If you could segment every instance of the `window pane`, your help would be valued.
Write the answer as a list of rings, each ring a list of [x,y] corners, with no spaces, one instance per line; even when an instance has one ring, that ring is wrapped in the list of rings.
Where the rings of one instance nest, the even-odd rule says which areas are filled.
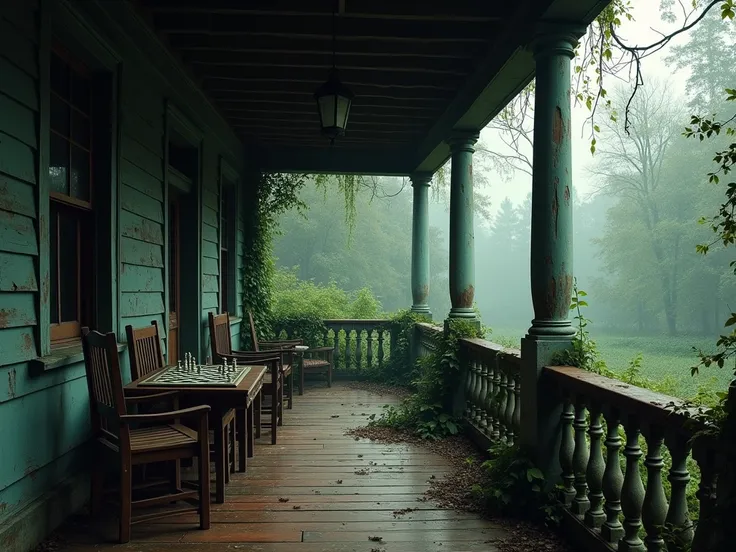
[[[49,171],[51,182],[51,191],[69,195],[69,190],[68,178],[69,174],[69,143],[63,138],[51,132],[50,143],[50,152]]]
[[[69,98],[69,70],[67,65],[60,57],[53,53],[51,54],[50,77],[51,89],[64,98]]]
[[[50,223],[49,227],[50,241],[50,283],[51,291],[50,295],[51,307],[51,324],[59,323],[58,308],[58,253],[57,215],[58,216],[56,205],[54,202],[51,202],[50,209]]]
[[[72,104],[81,110],[86,114],[90,114],[90,83],[88,79],[78,73],[71,71],[72,85]]]
[[[61,211],[59,215],[59,234],[58,238],[59,252],[59,287],[61,310],[61,322],[79,321],[78,304],[78,283],[79,279],[78,268],[78,218],[69,212]]]
[[[72,134],[71,134],[73,141],[82,146],[89,149],[90,138],[89,119],[77,111],[75,109],[72,113]]]
[[[90,163],[89,152],[83,150],[73,145],[72,145],[71,192],[72,197],[86,201],[90,201]]]
[[[51,94],[51,129],[65,136],[69,136],[70,107],[55,94]]]

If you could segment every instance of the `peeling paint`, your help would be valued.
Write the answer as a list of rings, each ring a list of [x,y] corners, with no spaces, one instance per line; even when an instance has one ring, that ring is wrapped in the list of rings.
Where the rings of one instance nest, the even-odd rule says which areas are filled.
[[[552,276],[549,281],[546,297],[546,317],[553,319],[563,319],[568,315],[570,299],[573,286],[573,276],[564,272],[557,278]]]
[[[31,335],[27,334],[23,336],[24,342],[23,346],[24,350],[29,351],[31,351],[34,347],[33,339]]]
[[[554,114],[553,125],[552,139],[555,145],[559,147],[561,145],[565,130],[564,129],[564,124],[562,116],[561,108],[558,106],[556,106]]]
[[[457,295],[456,299],[457,299],[455,307],[462,308],[472,308],[473,304],[474,296],[474,287],[475,286],[471,285]]]
[[[571,196],[570,189],[568,185],[566,185],[564,189],[564,199],[566,204],[569,205]]]
[[[429,284],[424,284],[413,289],[413,298],[414,304],[418,305],[425,304],[427,299],[429,295]]]
[[[16,397],[17,374],[15,367],[8,372],[8,395],[11,399]]]
[[[553,219],[554,227],[554,239],[557,240],[558,236],[558,230],[559,208],[558,192],[559,178],[555,176],[553,180],[553,188],[552,203],[551,207]]]
[[[8,504],[4,502],[0,502],[0,514],[4,513],[8,506]]]
[[[17,309],[11,308],[13,309],[0,309],[0,329],[7,328],[11,319],[17,316]]]
[[[39,466],[35,464],[30,464],[24,471],[24,476],[28,476],[33,480],[35,480],[38,475]]]

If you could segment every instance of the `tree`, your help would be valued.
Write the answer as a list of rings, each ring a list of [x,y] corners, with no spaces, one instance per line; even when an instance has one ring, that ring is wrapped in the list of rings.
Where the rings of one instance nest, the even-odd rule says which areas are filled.
[[[677,333],[678,274],[681,236],[679,232],[667,228],[661,214],[661,192],[666,183],[663,177],[663,167],[668,151],[679,136],[684,114],[673,101],[664,83],[651,83],[636,96],[629,110],[630,131],[627,135],[625,123],[620,120],[609,119],[604,124],[602,134],[605,139],[598,151],[596,166],[592,171],[598,180],[598,191],[630,201],[644,230],[640,238],[648,244],[649,251],[657,265],[658,293],[664,309],[668,331],[673,335]],[[614,107],[620,109],[626,101],[626,92],[619,87],[614,94]]]

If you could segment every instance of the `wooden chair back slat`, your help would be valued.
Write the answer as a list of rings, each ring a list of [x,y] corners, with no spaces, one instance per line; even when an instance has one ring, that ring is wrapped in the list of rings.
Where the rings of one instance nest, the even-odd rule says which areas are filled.
[[[114,333],[102,334],[85,327],[82,331],[83,335],[83,349],[90,401],[93,428],[98,432],[106,428],[110,429],[117,428],[119,416],[126,414],[126,410],[117,347],[117,341]]]
[[[249,326],[253,351],[258,352],[260,351],[258,341],[257,334],[253,317],[252,312],[248,311],[249,322]]]
[[[232,354],[232,345],[230,331],[230,322],[228,313],[216,315],[210,311],[209,316],[210,336],[211,350],[213,362],[220,363],[220,354]]]
[[[161,344],[161,340],[157,321],[153,320],[150,326],[135,329],[130,325],[126,326],[126,331],[132,379],[136,380],[147,375],[153,371],[165,365]]]

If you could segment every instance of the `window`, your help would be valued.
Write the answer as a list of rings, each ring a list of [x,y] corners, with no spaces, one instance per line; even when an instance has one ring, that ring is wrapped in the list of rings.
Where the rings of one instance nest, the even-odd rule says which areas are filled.
[[[220,307],[220,313],[229,312],[230,308],[229,303],[229,286],[230,282],[229,263],[229,243],[231,227],[229,219],[232,207],[231,202],[231,186],[229,182],[224,182],[221,189],[220,206]]]
[[[50,298],[52,346],[80,338],[82,325],[90,323],[93,296],[92,252],[94,248],[93,215],[92,148],[91,77],[84,67],[68,59],[62,53],[52,52],[50,72],[51,81],[49,167],[50,187],[50,213],[49,232],[51,289]]]

